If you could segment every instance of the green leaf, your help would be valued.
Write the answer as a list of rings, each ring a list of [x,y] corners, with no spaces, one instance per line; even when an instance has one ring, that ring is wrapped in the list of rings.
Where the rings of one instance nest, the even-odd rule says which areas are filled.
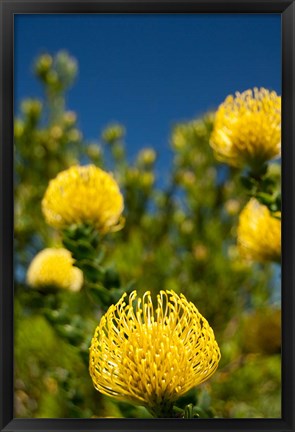
[[[200,393],[198,403],[198,405],[203,408],[201,409],[208,410],[211,404],[211,399],[209,393],[205,390],[204,390]]]
[[[86,257],[90,258],[97,253],[96,252],[96,251],[86,239],[79,239],[78,241],[77,239],[76,246],[77,248],[75,252],[77,255],[78,256],[83,257],[87,258]]]
[[[195,406],[193,412],[194,410],[194,415],[201,418],[209,418],[209,416],[204,409],[203,409],[199,406]]]
[[[86,286],[87,290],[93,299],[94,300],[103,307],[108,306],[112,303],[111,296],[111,295],[108,290],[107,290],[101,285],[100,284],[88,283]]]
[[[254,167],[251,168],[253,169],[249,172],[249,176],[250,176],[255,179],[259,179],[266,174],[268,169],[268,165],[266,163],[262,165],[260,163],[258,166]]]
[[[185,406],[184,411],[184,418],[189,419],[194,418],[193,408],[193,404],[189,404]]]
[[[274,202],[274,198],[273,195],[267,193],[261,192],[260,192],[256,194],[256,198],[263,204],[267,206],[268,206]]]
[[[104,280],[105,270],[99,265],[93,261],[88,259],[84,259],[82,260],[77,262],[76,265],[78,267],[82,270],[87,281],[92,282],[103,282]]]
[[[241,183],[245,189],[246,188],[248,191],[252,191],[257,185],[257,182],[251,177],[245,176],[241,176],[240,179]]]
[[[129,294],[132,290],[134,286],[135,282],[136,281],[132,281],[127,284],[128,285],[123,286],[120,288],[112,288],[109,290],[112,300],[114,303],[118,302],[121,297],[124,293]]]
[[[76,249],[76,242],[64,235],[62,239],[62,242],[66,249],[73,253]]]
[[[174,405],[173,408],[174,417],[177,418],[183,418],[184,416],[184,411],[183,409],[178,407]]]
[[[117,271],[113,268],[107,268],[105,272],[104,283],[104,284],[106,288],[119,288],[121,284],[119,275]]]
[[[278,210],[281,211],[281,193],[279,193],[276,198],[276,202]]]

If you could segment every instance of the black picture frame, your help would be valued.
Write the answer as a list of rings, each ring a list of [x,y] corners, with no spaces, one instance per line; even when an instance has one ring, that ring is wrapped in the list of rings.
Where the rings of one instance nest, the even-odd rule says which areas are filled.
[[[1,178],[0,187],[1,206],[0,229],[0,271],[1,307],[0,318],[1,322],[0,341],[1,346],[0,367],[1,398],[0,403],[0,429],[7,432],[44,431],[114,431],[193,431],[241,431],[246,432],[295,431],[294,410],[294,371],[295,355],[294,347],[295,314],[294,291],[295,287],[294,234],[295,208],[295,83],[294,79],[295,59],[295,3],[290,0],[249,0],[245,1],[229,0],[104,0],[74,0],[70,1],[48,0],[39,1],[21,0],[0,0],[1,55],[0,60],[0,131],[1,137],[0,174]],[[14,14],[77,13],[81,14],[110,13],[249,13],[280,13],[282,21],[282,203],[283,208],[282,241],[282,414],[282,419],[201,419],[195,420],[157,419],[13,419],[13,219],[13,24]]]

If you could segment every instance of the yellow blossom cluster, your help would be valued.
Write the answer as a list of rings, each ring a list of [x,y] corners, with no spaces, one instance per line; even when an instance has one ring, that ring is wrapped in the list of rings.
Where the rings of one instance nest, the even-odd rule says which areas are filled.
[[[194,304],[190,302],[182,295],[178,295],[172,291],[161,291],[157,296],[157,300],[155,306],[148,291],[139,299],[135,290],[129,296],[128,301],[125,294],[116,305],[112,305],[102,318],[95,332],[90,349],[90,362],[89,369],[95,388],[101,392],[112,397],[125,400],[145,406],[155,415],[159,417],[169,413],[175,401],[187,391],[208,379],[216,370],[220,357],[220,352],[213,331],[206,320],[199,312]]]
[[[236,167],[249,166],[254,170],[260,167],[266,162],[280,156],[281,148],[281,97],[276,94],[276,92],[267,90],[263,88],[260,89],[254,88],[254,90],[248,90],[242,93],[236,92],[235,96],[229,95],[219,107],[216,113],[213,131],[211,135],[210,143],[218,159],[231,165]]]
[[[81,270],[73,265],[74,261],[69,251],[62,248],[46,248],[37,254],[32,261],[27,272],[27,283],[34,288],[44,288],[53,287],[60,288],[71,291],[79,291],[83,284],[83,274]]]
[[[123,210],[123,198],[120,192],[118,185],[112,175],[93,165],[86,166],[74,166],[66,170],[59,173],[55,179],[51,180],[42,201],[42,210],[47,223],[56,228],[64,228],[72,224],[91,224],[102,234],[122,228],[122,223],[121,214]]]
[[[248,259],[260,262],[271,261],[280,262],[281,258],[281,220],[279,219],[280,213],[275,217],[272,215],[267,207],[261,204],[256,199],[252,198],[242,211],[239,218],[239,223],[237,232],[238,240],[238,247],[241,255]]]

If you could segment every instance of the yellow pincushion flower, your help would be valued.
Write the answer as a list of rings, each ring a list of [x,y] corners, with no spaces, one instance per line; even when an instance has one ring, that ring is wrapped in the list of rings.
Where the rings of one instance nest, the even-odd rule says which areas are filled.
[[[238,247],[241,255],[247,259],[260,262],[271,261],[280,262],[281,256],[281,220],[271,215],[271,214],[267,207],[259,203],[256,199],[252,198],[241,212],[239,219],[239,223],[237,232],[238,240]]]
[[[35,288],[39,288],[56,287],[72,291],[79,291],[83,284],[83,272],[78,268],[73,266],[74,260],[68,250],[61,248],[46,248],[37,254],[32,261],[27,272],[27,281],[29,285]]]
[[[254,169],[258,169],[266,162],[280,156],[281,148],[281,97],[277,95],[274,91],[271,92],[263,88],[260,89],[254,88],[254,90],[248,90],[242,93],[236,92],[235,96],[231,95],[220,105],[216,113],[214,124],[214,128],[210,140],[210,144],[214,151],[217,158],[222,161],[236,167],[240,167],[247,165]]]
[[[78,224],[83,223],[93,225],[101,234],[121,228],[120,221],[121,214],[123,210],[123,199],[118,186],[112,175],[93,165],[87,166],[74,166],[66,170],[59,173],[55,179],[51,180],[42,201],[42,210],[47,223],[56,228],[64,228],[72,224]]]
[[[89,368],[94,386],[100,392],[118,399],[127,400],[131,402],[145,406],[152,414],[158,417],[169,417],[174,403],[179,397],[195,386],[206,380],[214,373],[217,368],[220,357],[220,351],[212,330],[205,318],[200,314],[194,304],[188,301],[183,295],[178,296],[174,291],[162,291],[157,296],[157,302],[154,308],[150,292],[146,292],[142,298],[138,298],[135,290],[129,296],[129,301],[125,301],[126,293],[116,305],[112,305],[102,318],[99,325],[96,329],[90,348],[90,361]]]

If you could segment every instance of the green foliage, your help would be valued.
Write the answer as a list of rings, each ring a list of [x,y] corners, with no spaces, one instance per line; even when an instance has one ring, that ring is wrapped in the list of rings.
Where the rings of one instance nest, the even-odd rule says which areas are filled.
[[[262,171],[258,174],[254,174],[250,172],[247,176],[241,177],[241,181],[243,185],[246,189],[249,196],[255,197],[260,203],[268,207],[275,217],[277,212],[281,212],[281,172],[280,165],[276,163],[264,166]]]
[[[48,323],[40,316],[32,316],[28,317],[22,317],[22,320],[17,322],[15,341],[16,385],[16,409],[19,416],[27,417],[50,416],[48,417],[62,416],[65,409],[69,409],[71,401],[69,397],[64,397],[64,387],[70,379],[70,375],[78,377],[84,376],[84,379],[88,379],[78,353],[77,349],[56,336],[54,331]],[[84,385],[76,380],[72,385],[72,398],[78,394],[80,385],[84,386],[84,391],[89,387]]]
[[[135,288],[141,293],[149,289],[154,294],[163,289],[173,289],[193,301],[212,326],[223,356],[219,368],[211,379],[178,401],[175,416],[191,418],[234,417],[280,417],[280,310],[272,305],[272,294],[278,283],[271,265],[252,265],[241,260],[236,249],[236,229],[239,212],[247,200],[246,191],[276,212],[280,209],[279,165],[270,165],[267,171],[245,175],[241,184],[239,171],[216,162],[209,144],[214,116],[209,114],[197,120],[175,125],[171,135],[172,163],[164,178],[157,163],[157,153],[152,149],[142,149],[132,163],[126,161],[127,148],[124,125],[111,124],[102,133],[100,142],[86,143],[79,128],[76,114],[65,108],[65,97],[77,74],[77,62],[63,51],[54,56],[45,53],[35,62],[35,74],[44,87],[43,101],[31,99],[25,100],[15,121],[15,162],[16,190],[15,225],[17,278],[15,308],[16,338],[15,343],[16,417],[151,417],[145,408],[111,400],[95,391],[88,373],[88,347],[103,310],[118,300],[123,293]],[[124,216],[126,221],[123,230],[101,238],[90,226],[73,226],[59,234],[46,226],[41,211],[41,201],[49,181],[61,171],[79,161],[91,162],[115,173],[124,195]],[[63,292],[43,293],[26,286],[25,273],[32,258],[42,248],[62,244],[72,252],[76,265],[84,272],[84,288],[79,293]],[[271,336],[275,331],[276,339],[271,348]]]
[[[266,417],[273,418],[281,418],[281,375],[280,371],[281,359],[280,355],[266,356],[251,354],[238,359],[226,369],[219,377],[218,381],[213,383],[213,389],[219,396],[218,400],[214,400],[214,405],[218,417],[233,418],[262,418]]]
[[[63,245],[71,252],[75,262],[75,266],[81,269],[84,275],[84,286],[88,293],[95,303],[99,304],[104,311],[113,303],[116,303],[125,292],[129,293],[133,285],[132,282],[122,286],[119,274],[113,266],[104,266],[103,261],[105,254],[104,250],[101,245],[103,241],[99,236],[99,234],[92,226],[82,225],[73,225],[63,231],[62,236]]]
[[[74,81],[77,70],[77,63],[64,52],[60,52],[54,58],[47,54],[40,57],[35,64],[35,72],[43,87],[45,97],[42,101],[30,98],[22,102],[19,114],[15,120],[14,134],[15,148],[15,199],[16,203],[15,210],[15,233],[18,264],[26,269],[31,258],[44,244],[52,244],[56,239],[55,234],[45,225],[41,212],[41,201],[49,181],[61,171],[78,162],[79,157],[85,152],[81,133],[77,126],[77,117],[74,112],[65,110],[65,93],[70,84]]]

